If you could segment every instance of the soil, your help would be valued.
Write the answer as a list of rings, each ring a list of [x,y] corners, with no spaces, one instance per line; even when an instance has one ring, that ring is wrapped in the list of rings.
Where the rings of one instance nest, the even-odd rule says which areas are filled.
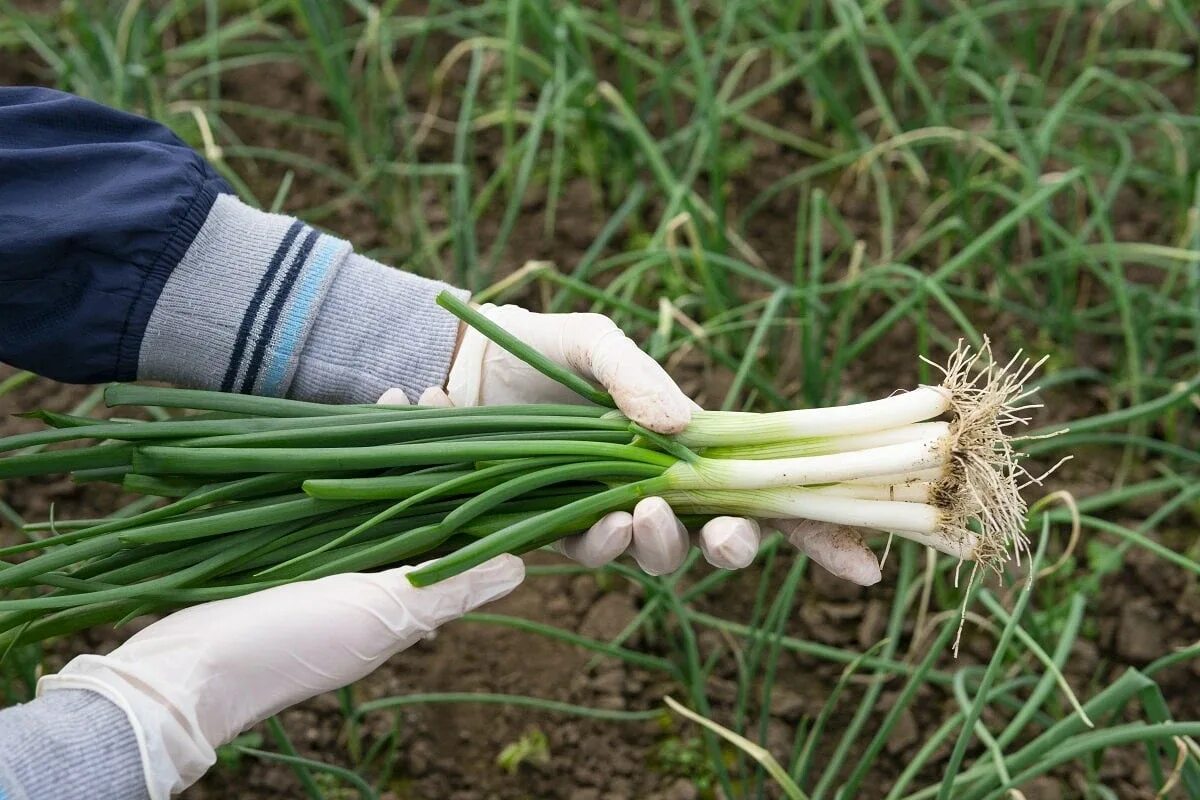
[[[396,763],[387,798],[457,800],[544,798],[611,800],[634,798],[685,800],[701,796],[707,776],[685,758],[696,731],[667,716],[651,722],[599,722],[509,706],[447,704],[408,707],[398,714]],[[527,695],[609,709],[656,709],[680,687],[654,673],[591,657],[577,648],[497,625],[453,623],[383,667],[354,688],[355,700],[433,692],[491,692]],[[1134,548],[1116,571],[1104,577],[1068,665],[1067,679],[1080,695],[1090,695],[1127,669],[1200,640],[1200,596],[1191,578]],[[635,616],[644,599],[635,588],[588,574],[539,576],[488,610],[543,622],[602,639],[613,637]],[[866,590],[848,586],[813,566],[784,633],[818,643],[864,649],[882,638],[897,568],[892,558],[879,585]],[[554,236],[542,236],[544,199],[530,198],[500,264],[501,275],[532,258],[552,260],[565,270],[574,265],[603,225],[602,205],[584,181],[566,187]],[[765,745],[785,759],[801,721],[817,715],[843,667],[813,658],[785,652],[771,701]],[[28,519],[62,518],[108,514],[119,500],[113,491],[60,480],[0,482],[0,497]],[[188,800],[257,799],[304,796],[290,767],[245,757],[235,765],[216,769],[182,796]],[[223,97],[321,115],[330,113],[299,67],[267,66],[228,73],[222,83]],[[946,693],[926,686],[905,715],[862,789],[861,797],[879,796],[952,707]],[[327,694],[282,713],[281,720],[300,754],[351,766],[349,736],[337,697]],[[913,332],[900,326],[844,377],[848,388],[875,395],[916,377],[910,357]],[[92,390],[38,380],[0,399],[0,436],[36,426],[7,415],[39,406],[66,412]],[[790,264],[796,195],[789,192],[756,218],[745,234],[769,263]],[[707,689],[716,719],[727,722],[733,705],[740,641],[704,630],[698,642],[703,656],[719,654]],[[343,157],[324,137],[262,123],[233,122],[245,142],[297,152],[330,164]],[[754,156],[760,166],[733,188],[732,205],[747,201],[779,178],[813,162],[811,158],[759,141]],[[1121,798],[1153,798],[1142,752],[1117,749],[1097,766],[1109,787]],[[697,604],[698,609],[737,621],[747,621],[763,565],[754,565]],[[365,249],[388,247],[392,239],[369,210],[347,204],[321,223]],[[1192,661],[1157,674],[1174,717],[1200,720],[1200,696],[1193,689],[1200,665]],[[874,207],[866,187],[842,186],[831,194],[853,232],[876,246]],[[97,629],[55,644],[46,664],[51,670],[75,654],[111,650],[130,630]],[[1080,795],[1085,766],[1075,763],[1023,788],[1028,800],[1053,800]],[[502,749],[533,733],[545,734],[549,757],[543,765],[528,760],[510,774],[496,763]],[[680,366],[685,386],[701,403],[720,397],[726,377],[690,363]],[[801,98],[772,99],[763,116],[786,130],[804,131],[809,116]],[[315,180],[298,182],[285,207],[296,210],[317,205],[332,189]],[[1084,458],[1058,475],[1059,484],[1086,493],[1100,467]],[[40,82],[46,77],[23,60],[0,52],[0,74],[10,82]],[[1103,411],[1105,396],[1079,393],[1056,398],[1065,417]],[[989,635],[969,626],[959,664],[976,664],[987,656]],[[270,197],[286,171],[282,166],[264,165],[248,179],[259,197]],[[835,733],[848,722],[863,688],[853,683],[827,725]],[[393,729],[392,711],[367,716],[362,733],[366,745]],[[646,632],[628,644],[650,652],[667,652],[668,641]],[[480,252],[486,252],[500,222],[496,216],[479,222]],[[444,154],[450,136],[435,129],[423,149]],[[482,134],[476,145],[481,169],[490,169],[488,140],[496,131]],[[1133,235],[1155,240],[1146,223],[1130,210]],[[899,207],[897,230],[914,221],[918,209]],[[821,765],[838,739],[828,734],[815,762]],[[939,776],[948,751],[935,758],[927,780]],[[877,715],[886,709],[898,687],[886,686]],[[13,540],[13,529],[0,525],[0,543]],[[267,749],[276,749],[265,727],[258,726]],[[531,563],[560,563],[548,556],[536,556]],[[441,213],[432,194],[431,220]],[[452,120],[455,109],[443,107],[441,116]],[[0,364],[0,381],[13,372]],[[901,647],[909,644],[911,620]]]

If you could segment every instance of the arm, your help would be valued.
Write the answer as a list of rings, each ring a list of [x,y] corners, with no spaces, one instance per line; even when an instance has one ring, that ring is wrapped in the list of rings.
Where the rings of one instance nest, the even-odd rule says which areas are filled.
[[[353,253],[348,244],[288,217],[260,212],[240,202],[211,166],[163,125],[47,88],[0,88],[0,296],[0,360],[67,382],[152,379],[205,388],[302,397],[329,402],[369,402],[394,385],[414,395],[445,380],[458,329],[457,321],[432,302],[444,285],[400,272]],[[51,692],[30,703],[0,711],[0,799],[148,798],[144,766],[159,735],[134,734],[135,711],[116,693],[90,687]]]
[[[524,578],[524,564],[515,556],[503,556],[435,586],[417,590],[405,578],[412,566],[370,574],[345,574],[282,586],[237,598],[208,603],[177,612],[145,628],[108,655],[79,655],[57,674],[40,679],[35,701],[0,712],[0,798],[7,800],[164,800],[195,782],[216,760],[216,748],[249,726],[309,697],[352,683],[448,621],[507,594]]]
[[[238,201],[206,162],[160,125],[51,90],[0,89],[0,282],[0,360],[65,381],[160,379],[189,386],[335,402],[369,402],[396,386],[410,403],[424,394],[462,405],[554,399],[556,390],[471,330],[454,357],[459,323],[432,301],[444,285],[400,272],[352,253],[349,244],[288,217],[260,212]],[[80,795],[104,800],[164,796],[194,781],[213,760],[213,748],[252,722],[324,689],[336,688],[364,675],[423,631],[511,588],[521,578],[514,558],[499,574],[453,598],[432,594],[424,617],[413,615],[424,603],[395,572],[330,578],[181,612],[142,632],[108,657],[83,656],[43,684],[49,695],[0,715],[0,798],[72,797],[56,780],[43,764],[69,764],[74,777],[113,792]],[[593,315],[541,315],[503,306],[486,309],[515,334],[609,390],[629,417],[663,433],[685,428],[692,406],[668,375],[607,319]],[[610,514],[589,533],[563,543],[564,552],[595,566],[629,549],[647,571],[659,574],[676,570],[690,546],[688,536],[661,498],[647,498],[632,512]],[[722,517],[700,533],[705,555],[717,566],[742,567],[757,551],[758,529],[751,521]],[[317,642],[315,675],[301,675],[292,688],[256,679],[275,668],[262,644],[267,633],[288,665],[296,647]],[[852,561],[861,583],[879,580],[874,556],[860,542],[825,562]],[[322,588],[361,588],[362,604],[314,602]],[[218,678],[229,664],[251,669],[241,682],[217,687],[195,663],[207,665]],[[133,751],[145,768],[147,788],[125,790]],[[213,622],[197,628],[181,643],[179,619]],[[319,659],[340,654],[371,657],[323,667]],[[324,647],[329,639],[363,635],[346,649]],[[295,615],[295,608],[337,609],[319,618]],[[292,625],[261,624],[265,609]],[[309,635],[324,621],[328,637]],[[222,699],[243,692],[239,707]]]
[[[456,357],[457,321],[433,302],[444,284],[413,276],[352,253],[349,244],[289,217],[261,212],[238,201],[212,167],[162,125],[49,89],[0,89],[0,260],[0,359],[68,382],[151,379],[195,387],[333,402],[370,402],[395,386],[409,402],[441,392],[446,402],[463,405],[563,400],[563,390],[469,330]],[[658,432],[673,433],[688,425],[692,405],[661,367],[601,315],[534,314],[517,307],[487,307],[487,314],[558,362],[605,386],[628,417]],[[690,542],[664,502],[651,497],[630,514],[611,515],[590,537],[563,542],[564,553],[595,566],[630,548],[644,569],[657,575],[679,568]],[[788,523],[778,525],[799,548],[842,577],[869,585],[879,579],[879,566],[856,533]],[[701,533],[700,546],[714,566],[744,567],[758,550],[759,530],[750,520],[719,518]]]
[[[387,388],[400,387],[413,398],[445,380],[457,333],[457,321],[432,302],[444,285],[398,271],[353,253],[349,244],[289,217],[261,212],[241,202],[205,160],[162,125],[54,90],[0,87],[0,249],[0,360],[60,380],[79,383],[142,379],[163,380],[187,386],[337,402],[372,402]]]
[[[149,798],[136,736],[127,716],[117,705],[98,693],[78,689],[53,692],[32,702],[0,711],[0,798],[7,800],[34,800],[51,797],[61,800],[145,800]]]

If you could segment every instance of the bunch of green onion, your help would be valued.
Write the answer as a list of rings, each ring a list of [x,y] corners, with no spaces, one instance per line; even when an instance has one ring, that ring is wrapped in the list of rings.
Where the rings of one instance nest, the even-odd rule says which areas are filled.
[[[1025,382],[1037,365],[1024,361],[995,364],[987,352],[960,347],[943,369],[945,381],[869,403],[772,413],[697,412],[685,431],[670,438],[645,430],[612,409],[611,397],[540,356],[454,298],[444,294],[438,302],[535,367],[595,404],[444,408],[322,404],[193,390],[114,385],[105,392],[107,405],[183,409],[191,413],[156,420],[80,418],[46,411],[31,413],[51,428],[0,440],[0,478],[70,472],[77,481],[108,481],[162,502],[101,520],[59,520],[27,529],[49,534],[0,549],[0,646],[65,634],[90,626],[320,576],[436,559],[409,575],[418,587],[440,581],[498,555],[539,549],[647,496],[662,496],[691,523],[724,513],[769,518],[796,517],[892,532],[993,570],[1025,547],[1022,472],[1006,429],[1020,421]],[[41,446],[75,440],[96,441],[86,449],[40,450]]]

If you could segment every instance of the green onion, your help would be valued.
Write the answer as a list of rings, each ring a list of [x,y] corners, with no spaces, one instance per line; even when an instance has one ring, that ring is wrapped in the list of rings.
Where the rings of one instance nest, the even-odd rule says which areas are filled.
[[[110,519],[57,521],[28,528],[51,532],[44,538],[0,549],[0,615],[0,647],[60,635],[93,625],[339,572],[429,561],[408,576],[419,587],[443,580],[502,553],[523,553],[585,528],[613,510],[630,510],[642,498],[656,494],[699,521],[722,514],[804,518],[889,531],[993,570],[1026,545],[1020,482],[1029,479],[1018,463],[1007,430],[1022,421],[1024,385],[1037,365],[1025,360],[998,365],[987,352],[959,347],[944,369],[945,381],[868,403],[766,414],[697,412],[684,432],[668,437],[644,429],[611,409],[611,397],[539,355],[450,295],[438,301],[517,356],[593,403],[467,408],[343,406],[158,387],[112,386],[104,393],[109,406],[137,405],[188,412],[165,420],[102,420],[43,412],[29,414],[49,428],[0,440],[0,478],[70,472],[77,480],[109,480],[149,499],[146,505]],[[22,451],[80,441],[83,448]]]

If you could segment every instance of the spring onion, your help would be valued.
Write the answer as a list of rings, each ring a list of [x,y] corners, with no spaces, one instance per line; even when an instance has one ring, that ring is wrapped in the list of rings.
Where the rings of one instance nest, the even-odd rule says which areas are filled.
[[[532,551],[648,496],[663,496],[680,514],[796,517],[888,531],[994,571],[1027,547],[1020,487],[1029,477],[1020,466],[1009,429],[1026,421],[1026,383],[1040,364],[1023,358],[996,364],[987,348],[958,347],[942,370],[944,381],[871,402],[773,413],[697,412],[686,430],[670,438],[642,429],[612,408],[610,398],[517,341],[449,294],[438,302],[518,356],[598,405],[542,405],[451,409],[386,406],[339,406],[193,390],[117,385],[106,390],[108,406],[154,406],[187,412],[161,420],[100,420],[34,411],[48,429],[0,439],[0,478],[68,472],[81,480],[114,482],[135,494],[166,498],[102,520],[59,520],[29,529],[49,534],[0,550],[0,648],[213,598],[233,596],[293,580],[423,561],[408,577],[419,587],[450,577],[499,554]],[[86,447],[26,452],[26,447],[87,442]]]

